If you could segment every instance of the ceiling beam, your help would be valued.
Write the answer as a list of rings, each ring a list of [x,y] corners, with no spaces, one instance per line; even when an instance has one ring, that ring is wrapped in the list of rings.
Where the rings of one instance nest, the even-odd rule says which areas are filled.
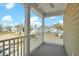
[[[64,10],[62,10],[60,11],[53,12],[47,13],[46,13],[45,17],[50,17],[55,16],[64,15]]]
[[[39,7],[35,4],[31,3],[30,5],[33,11],[37,13],[39,16],[44,17],[44,12],[37,8]]]

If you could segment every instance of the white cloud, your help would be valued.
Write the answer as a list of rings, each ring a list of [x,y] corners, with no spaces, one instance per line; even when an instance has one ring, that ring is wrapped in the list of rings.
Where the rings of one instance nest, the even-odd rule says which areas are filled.
[[[35,24],[36,26],[37,24],[37,27],[41,26],[41,22],[39,21],[40,19],[38,17],[34,16],[30,18],[30,24],[33,28]],[[25,18],[22,19],[23,23],[24,23]]]
[[[36,16],[32,17],[31,16],[31,21],[30,21],[32,26],[37,25],[37,27],[41,26],[41,22],[37,20],[41,20],[37,18],[39,17],[34,17]]]
[[[4,16],[2,19],[2,21],[7,22],[11,22],[13,20],[11,16]]]
[[[12,8],[16,5],[13,3],[7,3],[9,4],[5,4],[7,5],[5,6],[7,10],[13,9]]]
[[[36,24],[34,23],[37,22],[37,17],[31,17],[31,18],[30,22],[31,20],[31,25],[32,25]]]
[[[53,24],[57,24],[55,21]]]
[[[14,26],[18,25],[20,23],[15,23]]]
[[[0,6],[2,6],[6,8],[7,10],[11,10],[15,5],[14,3],[0,3]]]
[[[0,20],[2,20],[2,24],[5,26],[13,26],[13,21],[12,23],[13,20],[11,16],[5,16]]]
[[[25,16],[22,20],[22,23],[26,22],[25,21]]]
[[[55,16],[51,17],[48,18],[52,19],[55,19],[57,17]]]
[[[60,20],[59,23],[62,24],[63,24],[63,20]]]

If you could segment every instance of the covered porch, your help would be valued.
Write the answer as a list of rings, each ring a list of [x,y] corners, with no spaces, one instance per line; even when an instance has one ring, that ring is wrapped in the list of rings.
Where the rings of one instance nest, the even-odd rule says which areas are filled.
[[[44,26],[45,20],[44,22],[45,17],[49,17],[58,16],[64,15],[64,9],[66,4],[57,3],[59,4],[55,3],[55,4],[48,3],[44,4],[45,3],[39,3],[37,4],[24,4],[26,12],[27,12],[25,20],[26,20],[25,23],[27,28],[24,29],[26,29],[25,32],[26,30],[25,34],[26,34],[28,38],[27,37],[27,41],[24,42],[27,43],[27,47],[26,51],[27,49],[27,54],[33,56],[46,56],[44,55],[48,56],[46,55],[51,56],[67,56],[64,45],[63,39],[59,38],[61,37],[57,38],[51,38],[54,40],[52,40],[48,37],[46,36],[49,36],[44,33],[45,27]],[[40,18],[41,16],[42,24],[42,30],[41,28],[42,31],[43,32],[38,35],[37,33],[37,38],[39,35],[40,39],[38,37],[36,43],[29,40],[31,39],[29,32],[30,33],[29,31],[30,27],[29,28],[30,25],[30,14],[29,16],[30,10],[29,12],[30,9],[34,11]],[[30,49],[34,48],[33,49],[33,50]],[[56,52],[59,51],[61,52]],[[27,25],[28,23],[29,25]],[[27,33],[28,31],[28,35]],[[35,49],[34,47],[35,45]]]
[[[24,30],[24,35],[21,37],[22,36],[18,37],[17,37],[9,39],[10,38],[3,40],[0,41],[2,46],[1,46],[3,51],[1,51],[1,52],[3,56],[8,55],[10,56],[11,55],[17,56],[15,55],[20,56],[20,55],[24,56],[65,56],[67,55],[65,51],[63,40],[63,37],[62,40],[59,36],[59,38],[51,38],[51,40],[48,36],[47,38],[48,35],[44,33],[45,28],[44,27],[44,21],[45,17],[50,17],[64,15],[64,10],[65,4],[57,3],[59,4],[55,3],[45,3],[47,4],[41,3],[37,3],[39,4],[34,3],[34,4],[32,3],[28,4],[30,3],[26,3],[22,4],[24,6],[25,12],[25,17],[24,26],[25,24],[24,28],[25,32]],[[41,29],[41,33],[37,33],[35,36],[31,35],[34,33],[30,33],[30,10],[34,11],[41,19],[42,23],[41,21],[42,26]],[[31,36],[36,37],[37,38],[32,38]],[[7,53],[6,51],[7,49]]]
[[[79,10],[78,5],[79,7],[79,4],[72,4],[56,3],[36,3],[38,4],[34,3],[26,3],[22,4],[24,6],[25,12],[25,19],[24,23],[25,21],[24,25],[25,24],[24,28],[25,32],[24,30],[24,36],[14,37],[16,38],[11,38],[3,40],[0,41],[0,45],[3,45],[1,46],[0,46],[2,50],[0,52],[3,56],[60,56],[75,55],[79,55],[78,50],[79,50],[78,46],[79,42],[78,37],[79,39],[79,35],[77,31],[75,30],[78,30],[78,23],[79,25],[78,21],[79,19],[76,19],[79,17],[77,11]],[[49,36],[48,39],[44,32],[45,28],[44,30],[44,21],[45,17],[57,16],[59,15],[63,15],[64,17],[64,35],[62,39],[59,38],[61,37],[56,37],[60,39],[57,39],[52,41],[51,39],[49,42]],[[40,18],[41,16],[42,23],[41,21],[42,25],[41,33],[37,33],[36,36],[32,36],[36,38],[35,40],[33,37],[33,40],[31,40],[30,27],[30,10],[33,10]],[[8,53],[6,51],[7,49]],[[74,20],[75,19],[77,20]]]

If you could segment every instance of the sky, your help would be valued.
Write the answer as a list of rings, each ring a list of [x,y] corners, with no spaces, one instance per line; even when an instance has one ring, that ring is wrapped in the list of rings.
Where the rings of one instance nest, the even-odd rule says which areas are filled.
[[[24,16],[25,14],[23,6],[20,4],[12,4],[8,3],[10,4],[0,4],[0,23],[1,23],[6,26],[11,25],[11,26],[21,23],[23,23]]]
[[[51,26],[57,23],[63,24],[63,16],[55,16],[51,17],[46,17],[45,20],[45,25]]]
[[[0,24],[3,24],[5,26],[14,26],[18,24],[24,24],[24,22],[25,16],[24,18],[25,14],[25,10],[23,6],[21,5],[23,4],[16,4],[12,3],[14,4],[9,3],[5,4],[1,3],[3,4],[0,3]],[[54,24],[59,23],[63,24],[63,16],[56,16],[52,17],[46,17],[45,20],[45,25],[46,25],[50,26]],[[40,17],[32,11],[31,10],[30,17],[31,15],[30,19],[31,19],[30,25],[32,26],[37,25],[37,27],[41,26],[41,23],[42,21]]]

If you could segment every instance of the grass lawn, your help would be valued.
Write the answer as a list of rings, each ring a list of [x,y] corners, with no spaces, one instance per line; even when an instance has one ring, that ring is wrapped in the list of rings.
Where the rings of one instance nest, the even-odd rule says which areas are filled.
[[[0,32],[0,35],[10,34],[14,34],[14,32]]]

